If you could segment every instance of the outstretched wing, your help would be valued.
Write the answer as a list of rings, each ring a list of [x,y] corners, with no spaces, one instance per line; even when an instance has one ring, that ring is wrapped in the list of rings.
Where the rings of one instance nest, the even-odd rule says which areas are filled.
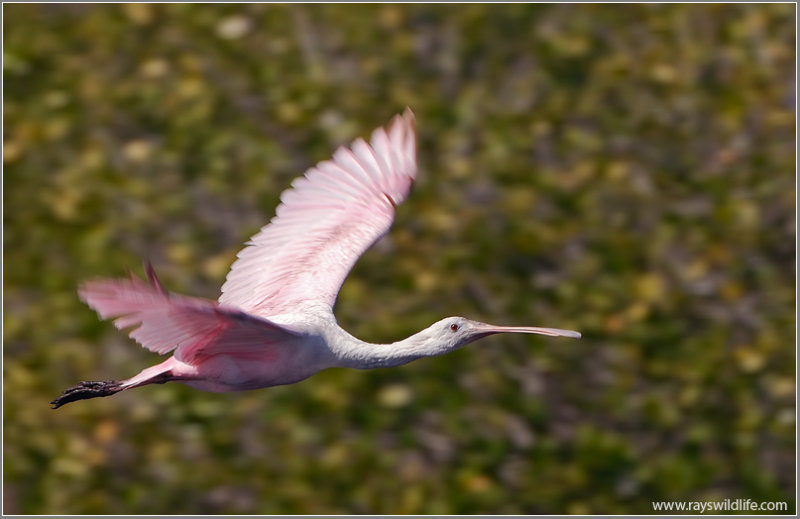
[[[161,286],[149,265],[147,273],[151,283],[147,283],[133,276],[129,279],[91,281],[84,284],[79,291],[80,298],[105,319],[115,317],[114,324],[119,329],[134,327],[128,335],[147,349],[160,354],[172,352],[178,360],[188,362],[223,353],[240,354],[262,351],[268,344],[277,347],[290,346],[299,335],[283,326],[258,317],[249,315],[236,309],[222,307],[213,301],[167,293]]]
[[[389,230],[394,217],[394,208],[406,198],[417,172],[413,113],[407,109],[403,115],[397,115],[387,129],[380,128],[374,131],[369,145],[362,139],[356,140],[349,149],[342,147],[335,152],[332,160],[322,162],[292,182],[292,188],[283,192],[275,217],[252,238],[238,255],[223,286],[219,302],[264,317],[292,312],[299,309],[331,311],[342,283],[356,261],[372,244]]]

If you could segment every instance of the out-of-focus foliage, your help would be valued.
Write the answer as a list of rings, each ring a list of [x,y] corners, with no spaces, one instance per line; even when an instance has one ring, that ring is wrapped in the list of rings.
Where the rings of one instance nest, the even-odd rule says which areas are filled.
[[[351,513],[649,513],[652,500],[777,499],[795,507],[795,102],[794,5],[369,5],[5,4],[4,11],[3,259],[4,263],[4,512],[38,514]],[[125,378],[158,361],[78,301],[75,287],[92,276],[121,276],[150,258],[171,290],[214,299],[241,244],[272,216],[280,192],[303,170],[357,136],[365,136],[408,105],[417,113],[420,178],[390,234],[362,258],[343,288],[336,314],[344,328],[369,341],[395,341],[448,314],[494,322],[574,328],[585,333],[581,342],[525,336],[493,337],[449,355],[390,370],[324,372],[298,385],[219,396],[168,383],[50,411],[47,402],[78,380]]]

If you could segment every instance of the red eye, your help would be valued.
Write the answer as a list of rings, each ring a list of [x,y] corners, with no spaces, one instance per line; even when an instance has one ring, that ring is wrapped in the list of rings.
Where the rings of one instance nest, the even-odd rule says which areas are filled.
[[[452,332],[458,331],[459,327],[458,324],[453,323],[453,324],[450,325],[450,328]]]

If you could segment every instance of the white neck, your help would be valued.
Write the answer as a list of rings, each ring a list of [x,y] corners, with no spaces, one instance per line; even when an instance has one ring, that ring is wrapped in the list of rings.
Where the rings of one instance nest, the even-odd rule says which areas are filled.
[[[357,369],[367,369],[399,366],[420,358],[440,355],[454,349],[446,344],[437,344],[426,329],[403,340],[388,344],[373,344],[362,341],[347,334],[329,342],[329,346],[338,360],[337,365]]]

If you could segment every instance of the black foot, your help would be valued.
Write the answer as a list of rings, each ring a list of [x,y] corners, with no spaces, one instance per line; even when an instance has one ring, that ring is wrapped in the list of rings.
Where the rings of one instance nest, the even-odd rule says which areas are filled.
[[[120,382],[114,381],[83,381],[77,385],[69,388],[63,392],[63,394],[51,402],[52,409],[56,409],[68,403],[79,400],[112,395],[122,390]]]

